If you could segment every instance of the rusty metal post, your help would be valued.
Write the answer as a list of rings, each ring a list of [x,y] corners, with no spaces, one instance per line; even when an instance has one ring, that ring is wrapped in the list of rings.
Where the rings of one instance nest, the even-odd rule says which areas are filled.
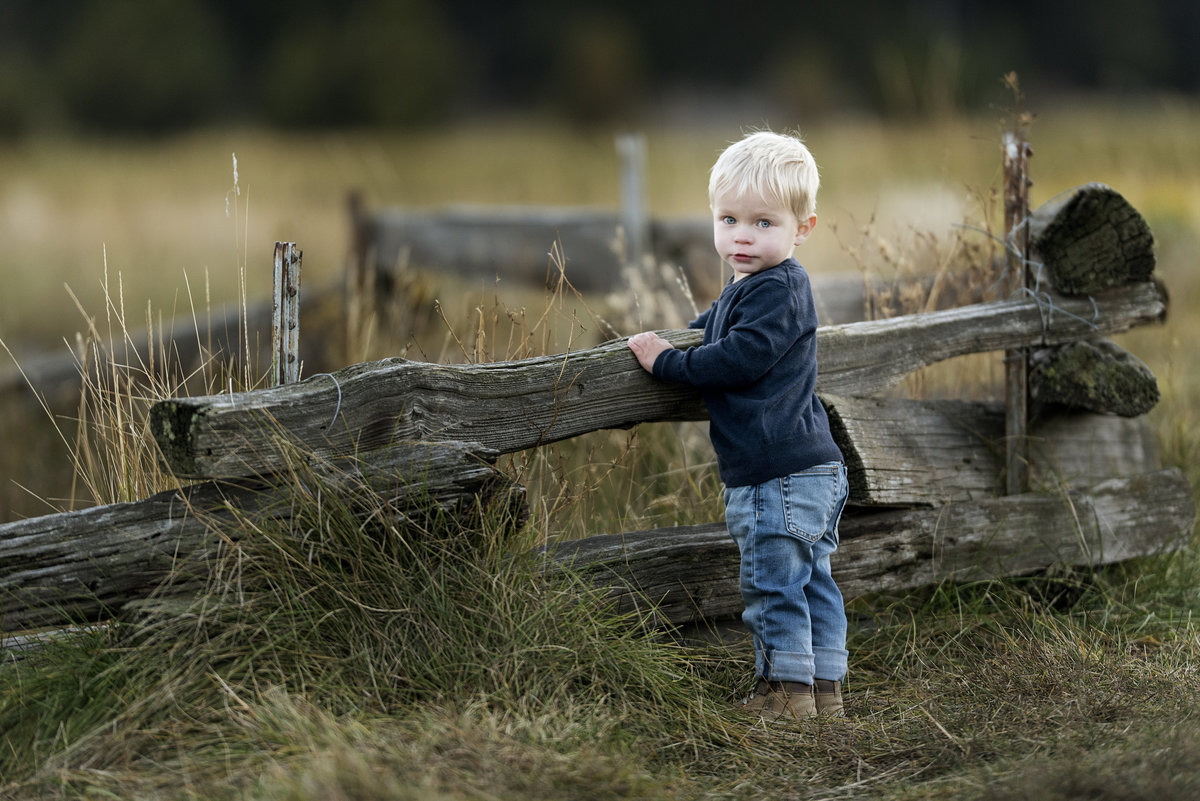
[[[1026,137],[1026,126],[1018,112],[1013,130],[1005,132],[1003,138],[1004,209],[1006,254],[1005,297],[1015,297],[1029,288],[1029,189],[1032,183],[1028,174],[1028,161],[1032,151]],[[1028,349],[1014,349],[1005,351],[1006,394],[1006,489],[1008,494],[1018,494],[1029,490],[1028,451]]]
[[[272,343],[272,383],[277,386],[298,381],[300,364],[298,347],[299,337],[299,294],[302,260],[302,251],[292,242],[276,242],[274,253],[274,289]]]

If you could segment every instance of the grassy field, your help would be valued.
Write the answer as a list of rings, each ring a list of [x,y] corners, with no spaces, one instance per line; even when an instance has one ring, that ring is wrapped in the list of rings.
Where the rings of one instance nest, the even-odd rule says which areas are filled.
[[[603,434],[515,467],[534,477],[534,524],[519,533],[485,525],[487,548],[466,551],[441,531],[393,530],[381,542],[298,475],[299,531],[319,532],[300,553],[295,531],[266,528],[215,558],[205,591],[192,607],[162,609],[135,625],[96,631],[0,669],[0,797],[331,799],[888,798],[1194,799],[1200,787],[1199,549],[1099,570],[927,590],[854,602],[847,720],[772,730],[747,725],[728,709],[750,680],[746,647],[678,645],[610,613],[569,579],[550,583],[512,556],[551,536],[714,518],[716,488],[703,441],[685,427],[645,426],[632,433]],[[276,239],[297,240],[305,252],[306,286],[339,282],[347,251],[345,191],[361,187],[373,204],[523,203],[615,206],[618,191],[613,137],[511,122],[426,135],[365,133],[296,137],[254,131],[216,132],[148,142],[43,141],[1,147],[0,242],[9,291],[0,296],[0,338],[18,354],[61,345],[87,329],[64,284],[103,331],[115,315],[131,323],[202,305],[269,296],[271,247]],[[1139,106],[1044,109],[1032,128],[1034,205],[1087,180],[1109,183],[1143,213],[1157,236],[1160,275],[1173,297],[1167,324],[1120,337],[1158,375],[1164,399],[1150,416],[1167,461],[1200,482],[1196,411],[1200,394],[1192,353],[1200,291],[1193,262],[1200,234],[1200,108],[1164,100]],[[974,234],[954,224],[996,225],[1000,113],[996,116],[900,126],[859,119],[823,121],[805,131],[822,169],[821,226],[800,257],[812,271],[862,269],[888,279],[960,258]],[[649,210],[662,216],[703,215],[706,168],[737,127],[648,132]],[[8,448],[6,484],[30,488],[5,495],[10,517],[57,506],[76,437],[66,410],[63,441]],[[470,288],[436,277],[423,279],[418,297],[440,300],[452,328],[466,339],[479,309],[540,313],[543,294]],[[585,327],[604,300],[565,296],[551,302],[557,319],[548,349]],[[98,487],[118,459],[112,452],[87,467],[98,499],[129,490]],[[410,345],[404,332],[380,332],[369,355],[392,354]],[[446,353],[447,328],[432,314],[422,352]],[[6,409],[6,432],[32,437],[27,409]],[[492,354],[507,355],[504,337],[491,337]]]

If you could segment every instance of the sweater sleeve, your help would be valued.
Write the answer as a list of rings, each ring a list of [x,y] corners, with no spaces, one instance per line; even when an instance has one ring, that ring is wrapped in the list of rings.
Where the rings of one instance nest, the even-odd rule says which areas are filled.
[[[802,304],[796,303],[794,290],[777,280],[758,280],[731,308],[727,329],[724,334],[711,343],[685,350],[671,349],[661,353],[654,364],[654,374],[663,379],[702,388],[735,388],[751,384],[760,378],[807,332],[816,329],[815,310],[806,313]]]

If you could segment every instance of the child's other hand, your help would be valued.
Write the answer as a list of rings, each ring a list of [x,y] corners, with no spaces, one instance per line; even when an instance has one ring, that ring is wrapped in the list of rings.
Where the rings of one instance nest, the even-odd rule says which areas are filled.
[[[648,372],[653,373],[653,366],[659,354],[672,347],[670,343],[653,332],[642,332],[631,337],[627,344],[636,357],[640,365]]]

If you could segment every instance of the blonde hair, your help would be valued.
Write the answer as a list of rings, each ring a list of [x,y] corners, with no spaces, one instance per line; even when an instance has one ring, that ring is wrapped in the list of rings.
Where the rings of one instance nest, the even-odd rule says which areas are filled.
[[[751,192],[788,207],[798,220],[806,220],[815,214],[819,177],[818,168],[809,150],[798,136],[786,135],[765,131],[759,131],[747,135],[741,140],[730,145],[719,157],[710,172],[709,199],[711,205],[717,196],[728,194],[739,197]]]

